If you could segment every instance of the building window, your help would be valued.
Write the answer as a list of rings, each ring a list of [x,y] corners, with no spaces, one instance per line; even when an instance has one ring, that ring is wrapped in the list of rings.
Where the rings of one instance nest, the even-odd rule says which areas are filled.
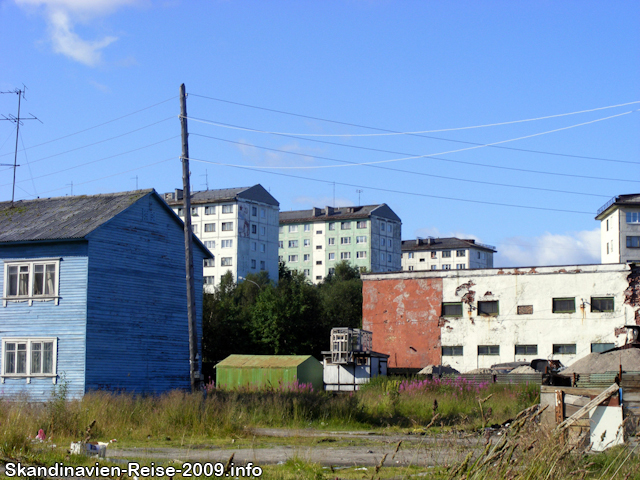
[[[335,260],[335,253],[332,252],[328,254],[328,260]]]
[[[442,253],[442,257],[445,258],[450,258],[451,256],[451,251],[443,251]]]
[[[433,251],[430,254],[431,258],[433,259],[437,258],[437,252]]]
[[[426,260],[425,258],[421,258],[420,257],[419,262],[425,262]],[[409,257],[412,258],[414,257]]]
[[[328,238],[327,241],[328,245],[335,245],[335,238],[331,237],[332,238]]]
[[[278,260],[279,262],[283,262],[284,261],[284,257],[281,255],[279,255]]]
[[[257,207],[253,206],[251,208],[251,215],[253,216],[257,216]]]
[[[257,226],[256,224],[252,224],[251,227],[251,233],[253,234],[257,234]]]
[[[564,354],[571,355],[575,355],[576,353],[576,344],[554,344],[553,347],[553,354],[557,354],[560,355]]]
[[[198,225],[196,224],[191,226],[192,230],[193,233],[196,234],[198,233]]]
[[[342,245],[351,244],[351,237],[341,237],[341,243]]]
[[[266,218],[266,212],[264,208],[261,208],[260,211],[260,217],[262,218]]]
[[[221,248],[232,248],[233,246],[233,240],[229,239],[227,240],[221,240]]]
[[[222,205],[222,214],[226,214],[233,213],[233,205]]]
[[[437,270],[437,265],[431,265],[431,270]]]
[[[264,261],[260,261],[260,270],[265,270],[266,266],[266,262]]]
[[[198,207],[191,207],[191,215],[194,216],[198,216]]]
[[[314,278],[316,278],[316,280],[322,280],[322,276],[318,275]]]
[[[640,223],[640,212],[626,212],[626,222],[629,223]]]
[[[205,226],[204,231],[207,232],[215,232],[216,230],[216,224],[214,223],[205,223],[204,228]]]
[[[333,222],[331,223],[329,223],[329,225],[328,230],[333,231],[335,230],[335,223]]]
[[[515,354],[518,355],[537,355],[538,353],[538,346],[536,345],[515,345]]]
[[[442,303],[442,316],[453,317],[462,317],[462,302],[455,302],[453,303]]]
[[[279,233],[281,233],[279,234],[284,233],[284,226],[279,226]]]
[[[223,222],[222,225],[222,231],[232,231],[233,229],[233,222]]]
[[[449,264],[445,264],[443,265],[442,266],[442,270],[449,270],[451,269],[451,265]]]
[[[58,284],[59,280],[58,276],[60,259],[39,260],[14,262],[10,261],[5,261],[4,281],[5,286],[4,299],[5,306],[7,300],[53,300],[57,303]]]
[[[305,224],[304,227],[304,232],[310,232],[311,230],[311,224]]]
[[[456,256],[459,257],[465,257],[466,255],[466,251],[464,250],[457,250],[456,252]]]
[[[310,261],[310,254],[304,254],[303,259],[306,262]]]
[[[591,312],[614,312],[614,297],[591,297]]]
[[[215,257],[213,258],[207,258],[203,260],[203,266],[206,267],[214,267],[215,265]]]
[[[498,345],[486,345],[482,346],[478,346],[478,355],[487,355],[496,356],[500,354],[500,346]]]
[[[205,206],[205,215],[211,215],[216,213],[216,207],[214,206]]]
[[[392,248],[392,239],[388,239],[388,247],[391,248]]]
[[[266,234],[266,228],[265,226],[261,226],[260,229],[260,234],[261,236],[265,236]]]
[[[393,226],[390,222],[387,226],[388,232],[391,233],[392,233],[393,229]]]
[[[380,230],[383,234],[385,232],[386,228],[386,224],[383,222],[381,222],[380,226]]]
[[[336,274],[335,273],[335,268],[329,268],[328,273],[330,275]]]
[[[367,228],[367,222],[365,221],[358,221],[357,224],[357,228],[359,229],[363,229]]]
[[[251,259],[251,269],[256,269],[256,264],[257,264],[255,259]]]
[[[303,242],[303,246],[305,247],[309,247],[310,245],[310,239],[304,239]]]
[[[309,277],[310,275],[310,270],[308,269],[304,269],[303,272],[305,276]]]
[[[283,248],[283,241],[281,240],[279,240],[278,243],[279,248]]]
[[[380,262],[383,263],[385,262],[385,255],[386,254],[382,253],[380,255]]]
[[[463,346],[442,346],[442,356],[463,356]]]
[[[517,308],[517,313],[518,315],[529,314],[533,314],[533,306],[531,305],[519,305]]]
[[[576,311],[575,304],[575,298],[553,298],[552,303],[552,313],[572,313]]]
[[[184,212],[183,208],[178,208],[177,210],[178,216],[182,217],[184,216]]]
[[[392,256],[393,255],[389,254],[387,256],[387,261],[390,262],[392,261]]]
[[[464,264],[456,264],[456,269],[466,269],[466,265]]]
[[[56,372],[56,362],[57,340],[54,338],[35,338],[31,339],[17,338],[4,338],[2,342],[2,377],[24,377],[55,376]]]
[[[341,230],[350,230],[351,228],[351,222],[341,222]]]
[[[340,255],[341,260],[347,260],[351,258],[351,252],[341,252]]]
[[[356,252],[356,258],[359,259],[366,259],[367,257],[367,252],[365,251],[360,251]]]
[[[232,266],[232,257],[222,257],[221,260],[221,266]]]
[[[203,279],[204,284],[209,285],[211,285],[215,284],[215,276],[204,276]]]
[[[413,259],[414,257],[414,252],[410,252],[407,254],[407,258],[409,259]]]
[[[204,243],[206,248],[210,249],[214,249],[216,245],[216,242],[214,241],[205,241]]]
[[[255,242],[251,242],[251,250],[253,251],[257,251],[257,243]]]
[[[609,231],[609,219],[607,219],[606,222],[606,231]]]
[[[291,262],[298,262],[298,255],[289,255],[288,257],[288,261]]]
[[[498,301],[478,301],[478,314],[486,316],[497,316],[499,313],[499,306]]]
[[[265,253],[266,251],[266,244],[262,243],[260,245],[260,251],[261,253]]]
[[[609,251],[609,242],[607,242],[606,247],[606,252],[607,254],[611,253]]]
[[[410,271],[413,271],[414,270],[414,266],[412,265],[408,267],[409,272]]]
[[[322,261],[316,261],[316,263],[314,264],[318,265],[322,265]]]
[[[614,343],[592,343],[591,346],[591,353],[601,353],[612,349],[616,347]]]
[[[288,243],[288,248],[298,248],[298,240],[289,240]]]
[[[317,235],[321,235],[323,232],[322,230],[318,230],[315,232]]]
[[[288,230],[289,233],[297,233],[298,231],[298,225],[289,225]]]
[[[385,246],[386,242],[386,239],[383,237],[381,237],[380,240],[380,246]]]
[[[319,250],[320,249],[322,249],[322,245],[316,245],[316,247],[315,248]]]
[[[627,236],[626,238],[626,242],[627,248],[640,248],[640,236]]]

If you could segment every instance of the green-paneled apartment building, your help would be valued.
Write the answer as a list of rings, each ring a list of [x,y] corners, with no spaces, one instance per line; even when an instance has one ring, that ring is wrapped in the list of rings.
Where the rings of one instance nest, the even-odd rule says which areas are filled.
[[[336,208],[330,207],[284,212],[279,213],[279,260],[285,262],[290,269],[301,271],[314,283],[321,281],[325,276],[333,272],[336,263],[346,259],[350,264],[372,272],[401,271],[401,220],[386,204]]]

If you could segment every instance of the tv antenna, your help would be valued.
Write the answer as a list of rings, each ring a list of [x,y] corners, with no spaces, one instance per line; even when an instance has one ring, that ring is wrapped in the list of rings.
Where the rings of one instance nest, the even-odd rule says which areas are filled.
[[[358,206],[360,206],[361,205],[360,200],[360,196],[363,191],[362,189],[356,189],[356,191],[358,194]]]
[[[1,114],[2,118],[0,120],[10,121],[16,124],[16,138],[14,160],[14,164],[0,164],[0,166],[13,166],[13,183],[11,204],[13,207],[15,195],[16,171],[18,165],[17,162],[17,158],[19,134],[19,128],[24,120],[37,120],[43,122],[33,115],[34,114],[29,113],[29,117],[20,117],[21,99],[26,99],[25,94],[27,88],[23,83],[23,88],[0,92],[2,94],[16,94],[18,97],[18,104],[17,117],[11,114],[7,115]]]
[[[201,174],[200,176],[204,176],[205,178],[205,184],[207,192],[209,190],[208,177],[208,170],[205,170],[205,174]]]

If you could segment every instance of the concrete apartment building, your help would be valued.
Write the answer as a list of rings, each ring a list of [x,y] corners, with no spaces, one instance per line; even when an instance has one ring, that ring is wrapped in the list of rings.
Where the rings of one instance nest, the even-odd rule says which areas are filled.
[[[215,285],[219,283],[222,275],[229,271],[233,274],[235,280],[243,278],[249,273],[268,272],[269,278],[277,282],[278,278],[278,225],[279,203],[262,185],[258,184],[251,187],[243,187],[193,192],[191,198],[191,218],[193,231],[215,257],[205,260],[203,275],[204,279],[205,291],[212,292]],[[164,199],[179,216],[184,218],[182,190],[178,189],[174,192],[164,194]]]
[[[330,207],[284,212],[280,212],[279,241],[279,260],[285,262],[289,269],[302,271],[312,282],[317,283],[332,272],[336,263],[345,260],[354,266],[374,272],[401,270],[401,219],[385,204],[364,206],[335,208]]]
[[[629,194],[615,197],[599,209],[595,218],[601,222],[601,263],[640,263],[640,194]]]
[[[439,238],[427,237],[426,239],[406,240],[402,242],[402,271],[427,270],[443,270],[489,268],[493,268],[493,254],[497,252],[495,247],[479,243],[472,239],[459,239],[454,237],[446,238]]]

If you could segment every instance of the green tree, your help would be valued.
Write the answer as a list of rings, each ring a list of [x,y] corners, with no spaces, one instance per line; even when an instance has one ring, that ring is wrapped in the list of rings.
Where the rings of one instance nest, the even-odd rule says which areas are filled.
[[[327,276],[319,286],[323,317],[327,339],[330,333],[330,329],[334,327],[343,327],[362,328],[362,282],[358,268],[350,265],[346,260],[335,265],[335,272]]]

